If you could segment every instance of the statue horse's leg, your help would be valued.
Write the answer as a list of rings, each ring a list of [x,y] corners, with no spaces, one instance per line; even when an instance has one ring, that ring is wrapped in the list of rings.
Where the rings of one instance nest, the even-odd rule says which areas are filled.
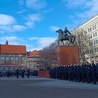
[[[68,46],[71,44],[70,40]]]
[[[69,42],[68,46],[72,43],[71,40],[71,35],[68,40]]]
[[[74,44],[75,40],[75,37],[74,36],[70,36],[69,38],[69,42],[68,47],[72,42],[72,45],[76,45]]]
[[[64,43],[62,39],[61,41],[63,46],[64,46]]]
[[[58,46],[59,44],[59,39],[57,42]]]
[[[64,47],[64,42],[62,40],[63,45]]]
[[[61,43],[64,47],[64,43],[63,40],[58,40],[58,45],[60,45],[60,41]]]

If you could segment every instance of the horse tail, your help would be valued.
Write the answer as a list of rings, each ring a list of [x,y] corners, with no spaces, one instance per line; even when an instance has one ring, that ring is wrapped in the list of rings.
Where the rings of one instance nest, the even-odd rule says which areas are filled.
[[[72,36],[71,41],[73,44],[75,41],[75,36]]]

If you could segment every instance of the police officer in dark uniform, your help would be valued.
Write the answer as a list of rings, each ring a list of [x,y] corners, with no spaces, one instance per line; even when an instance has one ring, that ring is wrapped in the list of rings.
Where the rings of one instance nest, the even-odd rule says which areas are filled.
[[[31,77],[30,76],[30,69],[27,69],[27,78]]]
[[[95,84],[96,84],[96,64],[95,66],[94,61],[92,61],[91,64],[91,75],[92,83]]]
[[[80,80],[84,83],[86,78],[85,69],[85,65],[86,64],[82,63],[81,68],[81,79],[83,80]]]
[[[80,64],[77,64],[77,81],[80,82],[81,82],[81,77],[80,72],[81,74],[80,70],[81,72],[80,67],[81,69]]]
[[[91,83],[91,64],[88,62],[86,62],[86,81],[87,83]]]
[[[67,66],[64,65],[63,70],[64,71],[63,74],[64,80],[67,80],[68,79],[67,72]]]
[[[96,81],[98,81],[98,62],[97,60],[96,67]]]
[[[78,72],[77,74],[77,64],[75,64],[74,67],[74,81],[77,82],[78,81],[77,76]]]
[[[20,75],[19,69],[16,69],[15,73],[16,73],[17,78],[19,78],[19,73]]]
[[[22,78],[24,78],[25,70],[23,69],[22,68],[21,73]]]

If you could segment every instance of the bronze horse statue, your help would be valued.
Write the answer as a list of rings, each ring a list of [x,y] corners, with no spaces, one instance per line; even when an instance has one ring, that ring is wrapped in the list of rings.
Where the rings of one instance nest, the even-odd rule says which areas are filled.
[[[64,47],[64,42],[62,42],[68,40],[69,42],[68,47],[70,44],[75,45],[75,41],[76,37],[73,35],[72,34],[70,35],[65,36],[63,33],[63,30],[61,29],[59,29],[55,32],[59,33],[58,40],[58,45],[61,40],[62,43]]]

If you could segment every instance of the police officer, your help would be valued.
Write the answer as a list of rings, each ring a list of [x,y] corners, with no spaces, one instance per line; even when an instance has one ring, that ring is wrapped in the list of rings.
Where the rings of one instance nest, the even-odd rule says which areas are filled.
[[[96,67],[96,81],[98,81],[98,62],[97,60]]]
[[[30,69],[27,69],[27,78],[31,77],[30,76]]]
[[[21,73],[22,78],[24,78],[25,70],[23,69],[22,68]]]
[[[94,61],[92,61],[91,64],[91,77],[93,84],[96,84],[96,64],[95,66]]]
[[[83,80],[80,80],[84,83],[86,78],[85,71],[85,65],[86,64],[82,63],[81,68],[81,79]]]
[[[18,79],[19,77],[19,72],[20,74],[19,69],[16,69],[15,73],[17,77]]]
[[[86,62],[86,81],[87,83],[91,83],[91,64],[88,62]]]

